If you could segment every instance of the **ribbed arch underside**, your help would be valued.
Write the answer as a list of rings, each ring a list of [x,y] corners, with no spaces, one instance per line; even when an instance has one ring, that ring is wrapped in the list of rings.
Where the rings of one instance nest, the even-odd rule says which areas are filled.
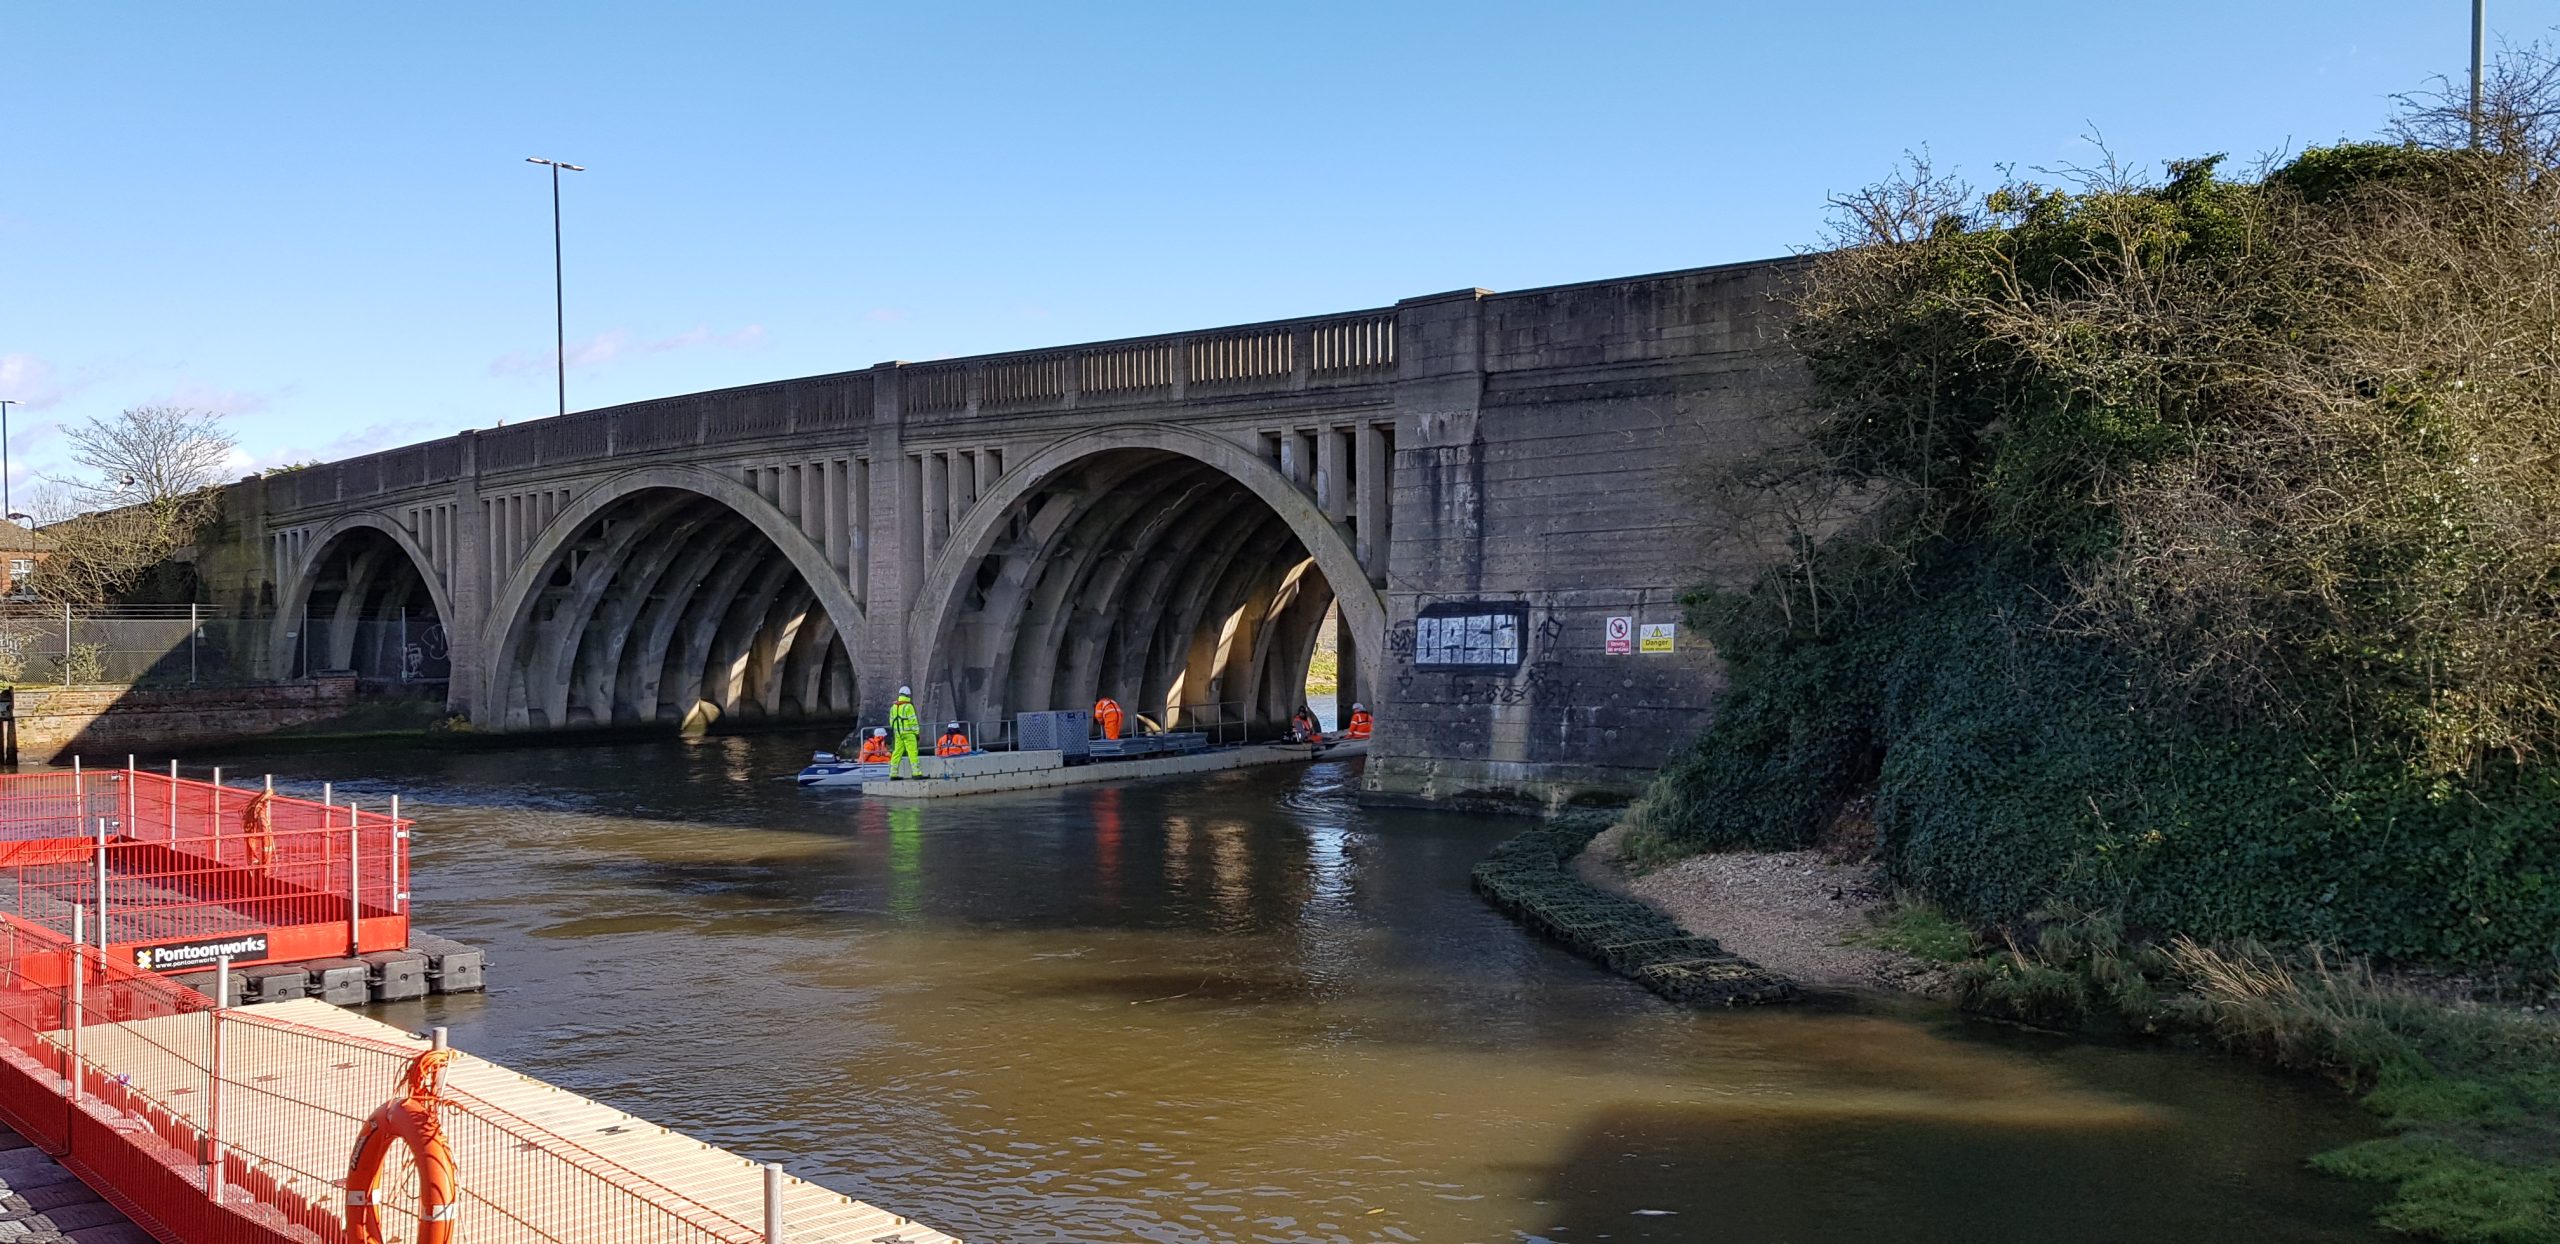
[[[1284,722],[1301,700],[1317,631],[1335,595],[1303,544],[1274,510],[1226,473],[1185,455],[1129,448],[1080,459],[1026,495],[989,543],[936,645],[929,709],[952,704],[962,717],[988,724],[1022,712],[1090,706],[1101,694],[1165,724],[1243,720],[1268,730]]]
[[[647,489],[600,511],[554,556],[511,650],[500,654],[506,725],[517,728],[668,724],[696,730],[722,720],[850,716],[856,702],[856,681],[846,642],[815,593],[773,541],[720,501],[679,489]]]
[[[354,670],[367,677],[400,677],[405,666],[410,674],[438,680],[448,673],[435,599],[417,563],[387,533],[368,527],[353,527],[329,542],[313,561],[305,607],[306,643],[295,645],[294,658],[304,674],[317,669]],[[423,662],[399,651],[403,641],[414,643],[433,634]]]

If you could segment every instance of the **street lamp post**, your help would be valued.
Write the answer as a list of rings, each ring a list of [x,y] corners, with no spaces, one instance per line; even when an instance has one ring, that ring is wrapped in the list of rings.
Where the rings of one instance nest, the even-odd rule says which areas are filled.
[[[0,515],[7,515],[14,520],[15,510],[8,497],[9,481],[7,413],[9,406],[22,403],[15,399],[0,399]]]
[[[2483,52],[2485,38],[2485,0],[2473,0],[2472,11],[2469,111],[2470,145],[2475,149],[2480,146],[2483,115]]]
[[[540,157],[528,157],[527,162],[550,167],[554,226],[555,258],[555,355],[558,371],[558,413],[565,415],[565,316],[563,300],[559,175],[561,171],[585,171],[585,167]]]

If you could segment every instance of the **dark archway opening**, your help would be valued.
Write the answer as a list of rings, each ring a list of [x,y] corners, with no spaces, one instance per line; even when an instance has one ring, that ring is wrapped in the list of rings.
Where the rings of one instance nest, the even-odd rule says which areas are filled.
[[[451,677],[450,647],[434,593],[417,563],[389,534],[371,527],[353,527],[333,539],[314,562],[303,614],[289,658],[293,675],[300,678],[321,671],[352,671],[366,682],[409,686],[442,692]]]
[[[788,556],[749,520],[722,502],[681,488],[640,489],[595,514],[552,558],[507,650],[497,654],[505,726],[523,729],[658,725],[696,731],[763,721],[850,718],[858,688],[845,635]]]
[[[1026,493],[992,536],[949,608],[924,689],[927,715],[960,717],[985,730],[1019,713],[1088,706],[1104,694],[1163,727],[1243,724],[1256,738],[1277,735],[1305,699],[1309,664],[1335,592],[1300,538],[1269,504],[1217,467],[1171,451],[1132,448],[1098,452],[1056,472]],[[1346,649],[1340,660],[1347,671],[1357,658]]]

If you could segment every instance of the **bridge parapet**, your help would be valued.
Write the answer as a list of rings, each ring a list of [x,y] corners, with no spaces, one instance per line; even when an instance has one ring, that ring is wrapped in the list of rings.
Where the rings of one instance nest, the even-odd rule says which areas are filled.
[[[984,415],[1128,409],[1191,404],[1214,398],[1253,397],[1388,383],[1396,378],[1395,311],[1390,308],[1024,352],[897,366],[901,416],[916,430]]]
[[[858,432],[877,416],[875,371],[894,370],[904,416],[922,432],[941,422],[987,415],[1150,407],[1384,384],[1396,378],[1396,310],[1389,308],[1041,350],[870,369],[662,398],[502,426],[276,474],[265,480],[267,509],[281,515],[449,486],[462,477],[590,467],[624,455],[682,451],[750,451],[763,443]]]

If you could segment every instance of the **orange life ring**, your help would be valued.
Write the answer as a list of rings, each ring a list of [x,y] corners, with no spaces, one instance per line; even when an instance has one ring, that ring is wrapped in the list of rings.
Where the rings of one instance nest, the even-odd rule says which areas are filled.
[[[418,1244],[451,1244],[455,1237],[458,1192],[454,1159],[438,1119],[443,1068],[455,1057],[452,1049],[432,1049],[422,1052],[407,1071],[405,1094],[381,1106],[368,1120],[356,1143],[345,1185],[348,1244],[386,1244],[376,1203],[377,1191],[395,1140],[407,1144],[419,1175]]]

